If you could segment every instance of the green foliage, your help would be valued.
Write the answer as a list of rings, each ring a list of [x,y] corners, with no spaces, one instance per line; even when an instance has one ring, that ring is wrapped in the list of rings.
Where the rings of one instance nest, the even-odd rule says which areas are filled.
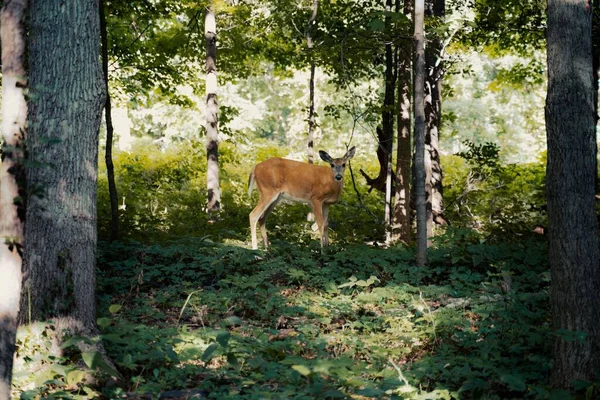
[[[249,230],[248,215],[256,203],[256,190],[250,199],[247,193],[248,176],[253,165],[270,157],[286,155],[282,149],[270,143],[254,145],[251,152],[245,152],[243,147],[235,146],[229,142],[222,142],[220,146],[222,205],[223,210],[216,221],[210,221],[206,211],[206,159],[203,141],[182,142],[165,147],[143,140],[128,152],[117,152],[114,159],[116,183],[119,195],[120,237],[145,241],[185,235],[208,236],[216,241],[231,240],[246,240]],[[366,239],[375,240],[383,234],[382,222],[372,212],[381,206],[381,194],[363,195],[361,202],[353,191],[351,179],[347,177],[348,183],[339,204],[331,207],[330,216],[331,235],[334,240],[354,242]],[[318,234],[311,229],[312,223],[305,219],[310,207],[300,204],[293,205],[283,204],[277,207],[266,223],[272,241],[316,242]],[[110,206],[105,172],[101,166],[99,177],[98,206],[98,230],[100,238],[108,238],[110,230]],[[364,193],[366,189],[357,181],[358,189]]]
[[[513,164],[503,165],[499,157],[499,147],[491,143],[477,145],[471,142],[465,142],[467,150],[455,156],[443,157],[444,173],[444,192],[446,215],[455,225],[473,228],[485,233],[504,237],[512,241],[516,236],[529,235],[537,224],[545,224],[547,219],[545,211],[545,163],[539,162],[528,164]]]
[[[52,322],[46,323],[37,322],[19,328],[16,343],[19,356],[15,365],[15,372],[13,378],[13,391],[23,400],[46,398],[61,399],[81,399],[98,398],[100,393],[95,382],[111,377],[116,377],[120,374],[105,361],[104,357],[96,350],[81,350],[86,348],[93,349],[99,338],[75,337],[63,338],[59,349],[57,345],[57,336],[62,335]]]
[[[306,245],[276,245],[267,255],[201,238],[178,239],[159,245],[102,243],[98,277],[101,314],[112,315],[102,332],[108,352],[124,376],[123,385],[103,390],[108,398],[123,392],[156,393],[169,389],[193,387],[204,391],[209,398],[345,398],[355,396],[378,398],[514,398],[534,394],[532,398],[542,398],[548,393],[544,384],[549,372],[548,280],[544,241],[491,245],[471,230],[449,230],[432,249],[430,266],[423,270],[412,265],[413,252],[400,247],[385,250],[361,246],[333,246],[326,256],[321,254],[317,242]]]

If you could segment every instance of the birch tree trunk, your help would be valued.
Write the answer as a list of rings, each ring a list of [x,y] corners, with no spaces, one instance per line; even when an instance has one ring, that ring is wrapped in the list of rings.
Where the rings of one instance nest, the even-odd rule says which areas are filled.
[[[20,322],[62,321],[60,327],[91,334],[96,331],[95,272],[97,236],[96,211],[98,151],[98,135],[105,96],[105,89],[99,57],[100,34],[98,0],[66,0],[59,2],[40,0],[30,0],[29,64],[28,156],[31,167],[27,169],[28,196],[25,235],[24,282],[21,303]]]
[[[216,50],[217,37],[215,11],[211,8],[206,9],[205,20],[206,60],[206,135],[207,161],[207,187],[208,197],[207,212],[218,212],[220,209],[220,201],[221,197],[220,193],[218,151],[218,112],[217,89]]]
[[[553,387],[570,388],[576,379],[596,383],[600,364],[600,268],[600,249],[595,204],[595,182],[597,171],[597,152],[595,122],[595,103],[591,38],[592,18],[591,3],[586,0],[548,0],[547,48],[548,88],[546,103],[546,123],[548,148],[546,185],[549,222],[549,257],[551,269],[551,305],[553,329],[556,334],[553,345],[554,360],[551,380]]]
[[[25,67],[26,41],[25,21],[27,4],[27,0],[5,0],[0,11],[0,38],[2,45],[2,131],[3,138],[2,161],[0,172],[0,238],[2,242],[0,246],[0,319],[0,399],[10,399],[12,373],[22,276],[23,233],[25,206],[25,172],[23,163],[25,155],[25,141],[27,106],[24,90],[27,84]]]
[[[310,63],[309,99],[308,133],[307,144],[307,157],[309,165],[314,163],[314,133],[316,125],[315,116],[315,103],[314,99],[315,91],[315,63],[313,49],[314,46],[312,33],[313,33],[313,28],[316,22],[319,0],[313,0],[313,10],[310,18],[308,22],[307,33],[306,37]]]

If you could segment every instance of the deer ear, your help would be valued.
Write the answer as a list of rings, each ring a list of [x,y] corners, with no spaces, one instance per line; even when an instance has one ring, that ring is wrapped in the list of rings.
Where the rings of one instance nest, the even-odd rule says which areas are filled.
[[[320,150],[319,153],[321,159],[326,162],[331,163],[332,161],[332,159],[330,155],[326,152],[322,150]]]
[[[343,157],[346,161],[352,158],[355,154],[355,146],[353,146],[353,147],[349,149],[347,153]]]

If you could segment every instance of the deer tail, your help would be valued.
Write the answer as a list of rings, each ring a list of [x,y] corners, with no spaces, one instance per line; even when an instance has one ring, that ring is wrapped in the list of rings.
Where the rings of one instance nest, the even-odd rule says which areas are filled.
[[[253,168],[249,176],[248,183],[248,195],[251,196],[253,189],[254,191],[255,183],[255,169]]]

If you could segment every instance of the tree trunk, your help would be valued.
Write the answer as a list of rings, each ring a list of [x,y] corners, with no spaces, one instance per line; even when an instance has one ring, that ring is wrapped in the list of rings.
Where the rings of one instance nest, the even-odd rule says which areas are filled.
[[[597,10],[600,5],[600,0],[593,0],[593,6],[594,12],[592,16],[592,62],[593,72],[594,94],[594,113],[593,111],[594,119],[594,126],[597,132],[599,119],[600,117],[598,113],[598,91],[600,90],[599,83],[600,75],[599,77],[600,59],[600,15]],[[599,188],[598,175],[596,175],[595,184],[595,193],[599,193]]]
[[[397,50],[397,65],[398,103],[397,125],[398,139],[397,149],[395,199],[392,223],[392,242],[401,241],[406,244],[410,243],[411,226],[410,221],[410,188],[412,151],[411,142],[411,103],[410,99],[411,89],[411,66],[412,48],[410,42],[401,42]],[[404,13],[408,14],[412,12],[411,0],[404,0]]]
[[[208,197],[207,212],[218,212],[220,209],[220,193],[219,174],[218,151],[218,112],[217,89],[216,50],[216,45],[217,39],[215,14],[213,8],[207,8],[205,16],[206,64],[206,132],[207,162],[207,187]]]
[[[426,185],[425,156],[425,101],[424,97],[425,67],[424,36],[424,0],[415,0],[414,20],[415,30],[414,90],[415,140],[415,185],[417,220],[417,251],[416,260],[418,266],[424,266],[427,261],[427,207],[425,185]]]
[[[384,98],[384,107],[382,115],[382,123],[385,140],[386,161],[385,168],[385,206],[384,215],[386,230],[386,244],[391,243],[391,232],[392,228],[391,213],[392,173],[392,159],[393,139],[394,133],[393,129],[394,121],[395,81],[396,77],[394,73],[395,71],[394,57],[391,40],[386,42],[385,47],[386,75]],[[390,14],[392,13],[393,0],[386,0],[386,13],[385,24],[388,32],[391,28]]]
[[[309,164],[314,164],[314,131],[316,126],[315,115],[315,104],[314,100],[315,88],[314,82],[315,76],[315,63],[313,49],[313,35],[312,37],[313,27],[316,23],[318,8],[318,0],[313,0],[313,10],[310,18],[308,22],[307,33],[306,37],[310,63],[309,99],[308,133],[307,155]]]
[[[600,327],[598,323],[600,306],[600,249],[598,237],[594,190],[597,167],[597,152],[594,122],[594,89],[592,65],[591,28],[592,12],[589,1],[549,0],[547,38],[548,88],[546,104],[546,119],[548,150],[547,167],[547,200],[549,220],[549,257],[551,269],[551,304],[553,328],[556,334],[553,346],[554,363],[551,380],[554,387],[571,388],[575,380],[594,382],[600,369]]]
[[[25,67],[26,39],[25,19],[27,4],[27,0],[4,0],[0,14],[0,38],[2,45],[2,132],[3,136],[2,161],[0,172],[0,234],[2,241],[0,248],[0,327],[0,399],[10,399],[11,383],[22,275],[23,231],[25,207],[25,172],[24,167],[27,106],[24,90],[27,84]]]
[[[114,169],[112,154],[114,128],[112,121],[112,114],[111,99],[109,90],[108,59],[107,31],[105,11],[105,0],[100,0],[99,7],[100,18],[102,57],[102,65],[106,96],[105,107],[106,132],[105,160],[107,171],[108,186],[111,209],[111,218],[110,241],[118,240],[119,228],[118,203],[118,196],[115,182]]]
[[[393,145],[394,95],[395,84],[394,67],[394,61],[391,40],[387,40],[385,46],[385,60],[386,64],[385,75],[385,85],[384,100],[382,110],[382,127],[376,129],[378,140],[377,156],[380,166],[378,177],[370,178],[361,168],[360,172],[365,179],[369,187],[369,192],[375,189],[386,194],[386,202],[385,219],[387,231],[391,228],[391,222],[389,210],[391,202],[387,195],[386,185],[389,176],[391,182],[391,158]],[[390,20],[389,13],[392,7],[392,0],[386,0],[385,6],[388,13],[385,20],[386,30],[389,30]]]
[[[95,273],[97,236],[96,211],[98,149],[98,135],[105,96],[105,91],[99,59],[100,49],[99,9],[97,0],[66,0],[59,2],[40,0],[31,0],[28,56],[30,84],[28,119],[28,156],[31,166],[27,170],[28,192],[25,235],[24,279],[20,318],[22,322],[61,320],[67,328],[86,333],[96,332]]]
[[[441,124],[442,100],[442,85],[443,67],[441,56],[443,42],[437,35],[427,47],[426,54],[425,110],[426,132],[425,143],[428,154],[426,154],[428,167],[427,173],[429,177],[428,203],[427,208],[431,210],[428,214],[428,237],[432,237],[432,223],[443,224],[447,223],[443,215],[443,197],[442,174],[439,147],[439,136]],[[445,16],[445,0],[427,0],[425,14],[442,20]]]
[[[368,174],[362,170],[358,170],[365,179],[370,192],[374,189],[383,192],[385,192],[386,179],[387,175],[389,158],[391,157],[393,142],[393,125],[391,134],[378,126],[376,130],[378,141],[378,147],[376,152],[380,168],[378,176],[374,178],[369,177]],[[384,98],[384,108],[386,101]],[[387,118],[383,117],[383,121]],[[393,99],[392,101],[392,108],[393,106]]]
[[[365,179],[369,187],[369,192],[374,189],[386,193],[386,184],[389,175],[391,180],[391,159],[393,144],[394,97],[395,82],[394,69],[394,61],[391,40],[387,40],[385,46],[385,59],[386,63],[385,76],[385,86],[384,99],[382,111],[382,128],[377,127],[378,146],[377,151],[377,155],[380,166],[379,175],[374,178],[370,178],[361,168],[360,172]],[[388,232],[391,226],[390,211],[390,200],[386,195],[386,209],[385,213],[386,217],[386,225]],[[392,0],[386,0],[386,10],[391,12]],[[389,27],[390,22],[389,15],[386,19],[386,26]]]

